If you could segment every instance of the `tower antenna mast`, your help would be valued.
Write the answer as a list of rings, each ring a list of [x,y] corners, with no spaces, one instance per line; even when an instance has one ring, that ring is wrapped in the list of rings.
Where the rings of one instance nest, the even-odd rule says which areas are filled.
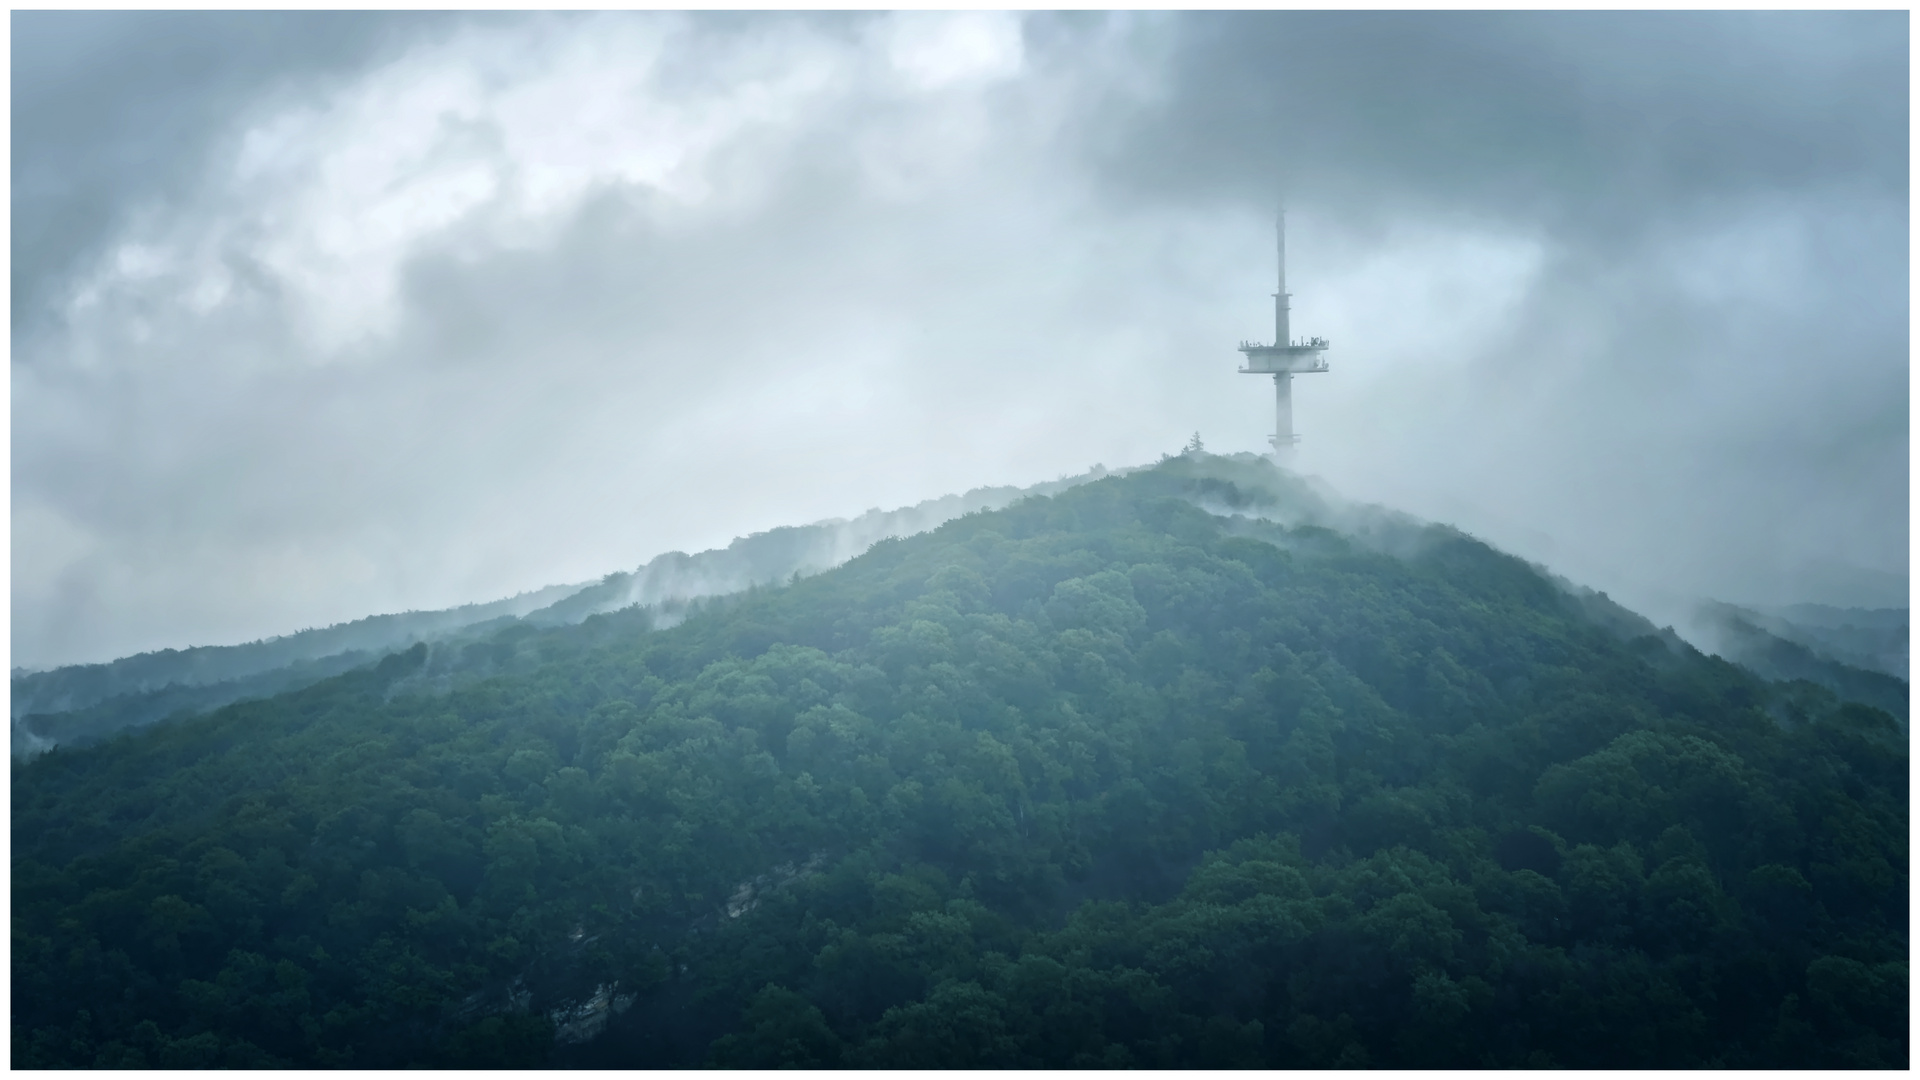
[[[1300,437],[1293,430],[1291,383],[1293,375],[1328,371],[1323,354],[1330,344],[1324,339],[1315,337],[1297,343],[1290,340],[1290,295],[1287,290],[1286,261],[1285,209],[1282,203],[1276,217],[1278,272],[1275,306],[1276,336],[1272,345],[1243,341],[1238,348],[1246,356],[1246,365],[1238,370],[1243,374],[1272,374],[1275,387],[1276,417],[1275,434],[1269,438],[1277,460],[1288,461]]]

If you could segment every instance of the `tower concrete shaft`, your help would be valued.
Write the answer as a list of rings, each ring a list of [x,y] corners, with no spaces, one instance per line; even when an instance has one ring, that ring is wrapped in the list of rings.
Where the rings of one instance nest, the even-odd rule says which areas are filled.
[[[1293,428],[1291,387],[1292,373],[1275,373],[1273,377],[1275,388],[1276,432],[1268,439],[1276,455],[1283,457],[1290,453],[1298,440]]]
[[[1243,373],[1272,375],[1274,380],[1276,417],[1274,434],[1269,439],[1276,457],[1286,459],[1299,439],[1293,427],[1291,379],[1294,375],[1327,371],[1323,354],[1329,343],[1319,337],[1295,344],[1290,337],[1290,295],[1287,291],[1286,266],[1285,213],[1282,207],[1276,221],[1278,268],[1277,290],[1274,294],[1276,333],[1273,345],[1243,342],[1239,348],[1247,357],[1247,365],[1239,370]]]

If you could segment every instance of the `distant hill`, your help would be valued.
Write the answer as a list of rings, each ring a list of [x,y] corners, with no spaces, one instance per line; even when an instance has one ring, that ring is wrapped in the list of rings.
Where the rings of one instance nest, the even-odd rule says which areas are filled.
[[[1843,608],[1810,603],[1760,610],[1757,624],[1771,633],[1824,653],[1838,662],[1909,681],[1909,611],[1905,608]]]
[[[144,653],[106,663],[71,665],[43,671],[13,671],[11,682],[12,745],[15,757],[42,751],[55,744],[90,739],[180,712],[198,713],[235,701],[289,690],[379,659],[418,642],[444,638],[462,629],[531,613],[581,589],[577,586],[553,586],[493,602],[435,611],[377,615],[346,623],[233,646],[204,646]]]
[[[1908,715],[1910,692],[1907,677],[1908,634],[1907,613],[1904,609],[1841,609],[1807,604],[1768,613],[1712,601],[1700,607],[1700,628],[1718,653],[1768,679],[1777,681],[1806,680],[1822,686],[1846,699],[1870,704],[1904,720]]]
[[[683,603],[637,604],[544,625],[526,616],[400,652],[305,687],[47,752],[12,769],[12,1063],[21,1068],[1801,1068],[1908,1067],[1909,746],[1899,719],[1805,680],[1769,681],[1457,531],[1339,500],[1266,462],[1193,453],[878,542],[832,569]],[[752,573],[820,549],[788,535]],[[634,595],[632,580],[604,584],[607,605]]]

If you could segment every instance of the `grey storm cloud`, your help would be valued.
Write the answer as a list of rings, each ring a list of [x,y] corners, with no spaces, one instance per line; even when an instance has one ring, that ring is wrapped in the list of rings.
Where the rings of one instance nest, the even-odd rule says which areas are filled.
[[[1907,554],[1907,66],[1905,14],[590,15],[14,14],[13,653],[16,665],[102,659],[146,648],[225,643],[388,611],[459,604],[638,566],[663,551],[723,546],[737,534],[1154,458],[1200,429],[1212,449],[1257,449],[1271,419],[1259,382],[1236,376],[1235,341],[1269,334],[1272,203],[1286,190],[1296,328],[1333,338],[1332,371],[1300,385],[1301,467],[1347,494],[1456,524],[1659,616],[1697,599],[1905,604]]]
[[[1407,207],[1535,224],[1592,242],[1680,224],[1731,198],[1814,192],[1907,202],[1907,54],[1904,13],[1476,13],[1396,12],[1194,16],[1181,22],[1164,101],[1121,122],[1107,161],[1110,175],[1158,198],[1266,197],[1281,183],[1319,208],[1367,218]]]

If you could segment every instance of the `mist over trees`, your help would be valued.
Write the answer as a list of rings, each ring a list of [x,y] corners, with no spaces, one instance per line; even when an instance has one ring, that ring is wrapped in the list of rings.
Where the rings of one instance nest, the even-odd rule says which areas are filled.
[[[1106,473],[1098,466],[1092,472],[1027,487],[983,487],[889,511],[873,509],[855,518],[780,528],[736,539],[724,549],[660,555],[630,573],[618,571],[591,585],[553,585],[497,601],[440,610],[381,615],[234,646],[204,646],[139,654],[105,663],[70,665],[42,671],[14,670],[11,681],[12,753],[15,758],[31,757],[55,745],[83,743],[168,717],[195,715],[237,701],[263,697],[305,686],[425,641],[451,652],[501,633],[517,619],[541,627],[570,625],[597,614],[642,604],[653,608],[653,622],[667,626],[700,599],[778,583],[839,565],[881,539],[924,531],[961,514],[1003,506],[1028,494],[1050,494]]]
[[[524,621],[458,648],[416,647],[293,692],[47,754],[13,771],[13,1061],[22,1067],[799,1066],[826,1067],[1906,1067],[1909,749],[1901,720],[1807,681],[1769,682],[1458,532],[1385,515],[1339,514],[1287,473],[1195,452],[883,543],[836,569],[694,606],[671,628],[640,607],[546,629]]]
[[[138,654],[105,663],[68,665],[44,671],[13,670],[10,702],[16,756],[22,741],[70,742],[153,721],[180,712],[199,712],[247,697],[256,697],[298,687],[370,662],[419,641],[447,637],[465,629],[526,615],[577,591],[580,586],[551,586],[494,602],[465,605],[447,610],[370,616],[351,622],[232,646],[202,646]]]

